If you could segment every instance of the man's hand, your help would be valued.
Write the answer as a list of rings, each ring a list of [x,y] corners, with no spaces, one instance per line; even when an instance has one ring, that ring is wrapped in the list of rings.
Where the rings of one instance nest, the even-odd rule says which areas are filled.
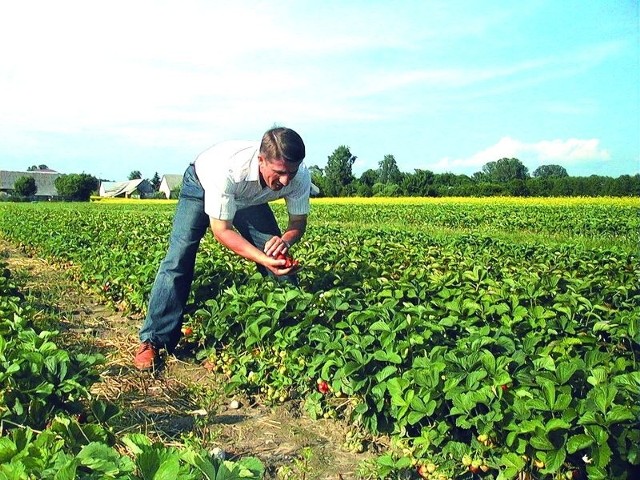
[[[299,263],[292,264],[290,259],[289,262],[284,256],[280,256],[280,258],[272,257],[268,257],[267,263],[263,263],[264,266],[271,271],[274,275],[279,276],[287,275],[295,272],[300,269]],[[291,264],[290,265],[291,266],[286,267],[287,263]]]
[[[275,236],[266,242],[264,249],[265,254],[269,257],[269,263],[263,265],[278,276],[287,275],[299,269],[300,267],[299,263],[291,258],[288,254],[289,244],[285,240],[280,237]]]
[[[275,257],[279,254],[285,254],[288,252],[289,246],[288,242],[287,242],[280,237],[275,236],[268,240],[265,244],[264,250],[265,254],[271,257]]]

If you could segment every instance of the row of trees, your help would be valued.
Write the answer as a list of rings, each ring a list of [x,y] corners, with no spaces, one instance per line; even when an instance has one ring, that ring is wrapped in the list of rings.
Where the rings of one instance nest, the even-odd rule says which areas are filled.
[[[82,173],[84,174],[74,174],[62,175],[56,178],[54,184],[60,197],[66,200],[73,201],[88,201],[90,197],[99,187],[99,180],[95,177],[91,175]],[[14,195],[18,198],[28,199],[34,197],[37,193],[37,185],[34,177],[28,176],[22,176],[15,181],[13,191]]]
[[[341,145],[328,158],[326,167],[310,166],[312,181],[320,188],[321,194],[328,197],[370,196],[497,196],[501,195],[514,196],[640,196],[640,175],[623,175],[617,178],[603,176],[575,177],[569,176],[565,168],[559,165],[542,165],[529,174],[527,167],[517,158],[504,158],[485,164],[482,169],[471,176],[449,173],[437,174],[429,170],[415,169],[414,173],[401,172],[393,155],[385,155],[376,168],[367,170],[358,178],[353,175],[352,167],[357,157],[352,154],[348,146]]]
[[[385,155],[376,169],[367,169],[358,179],[351,171],[356,158],[347,146],[341,145],[328,158],[327,164],[323,169],[315,165],[310,167],[313,183],[319,187],[322,195],[327,197],[372,196],[392,197],[397,196],[497,196],[501,195],[516,196],[640,196],[640,175],[623,175],[617,178],[603,176],[575,177],[569,176],[565,168],[559,165],[542,165],[529,174],[527,167],[517,158],[504,158],[485,164],[482,169],[471,176],[449,173],[437,174],[429,170],[415,169],[413,173],[401,172],[393,155]],[[100,182],[96,177],[86,174],[72,174],[59,176],[54,183],[61,198],[77,201],[87,201],[93,192],[98,190]],[[38,191],[33,177],[25,176],[17,179],[14,188],[15,195],[25,198],[33,197]],[[150,182],[157,191],[161,182],[157,171]],[[142,178],[140,171],[134,170],[129,175],[129,180]],[[33,166],[29,170],[42,170],[47,165]]]

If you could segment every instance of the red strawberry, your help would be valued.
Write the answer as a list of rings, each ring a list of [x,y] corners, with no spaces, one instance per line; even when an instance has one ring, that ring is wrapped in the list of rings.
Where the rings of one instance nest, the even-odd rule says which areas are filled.
[[[317,382],[317,388],[320,393],[325,394],[329,392],[329,386],[327,382],[323,380],[319,379]]]
[[[296,267],[300,266],[298,260],[293,259],[290,255],[282,253],[280,253],[275,257],[279,260],[285,260],[285,263],[284,268],[289,268]]]

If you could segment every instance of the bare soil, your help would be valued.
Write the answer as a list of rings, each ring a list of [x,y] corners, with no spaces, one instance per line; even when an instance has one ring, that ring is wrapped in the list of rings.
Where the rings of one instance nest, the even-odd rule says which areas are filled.
[[[133,355],[138,345],[137,333],[142,321],[141,317],[117,311],[96,294],[86,289],[73,280],[68,266],[60,266],[26,254],[0,238],[0,259],[6,262],[29,302],[36,305],[38,321],[61,332],[60,340],[67,348],[102,354],[106,359],[100,382],[93,387],[93,395],[115,402],[123,413],[114,426],[119,433],[142,432],[167,444],[179,445],[191,439],[210,448],[219,448],[231,459],[247,456],[259,457],[267,468],[266,479],[352,479],[369,477],[358,473],[363,461],[372,459],[372,454],[350,452],[342,447],[349,426],[334,420],[312,420],[301,413],[300,405],[293,401],[275,407],[253,403],[243,398],[229,398],[223,394],[224,379],[210,372],[195,360],[195,352],[185,349],[165,358],[164,365],[155,372],[140,372],[132,366]],[[231,408],[234,400],[239,403],[239,408]]]

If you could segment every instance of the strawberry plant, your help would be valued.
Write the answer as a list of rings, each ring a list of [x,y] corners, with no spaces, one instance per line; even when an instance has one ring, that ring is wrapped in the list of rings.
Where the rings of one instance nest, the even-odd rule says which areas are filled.
[[[88,387],[98,379],[97,366],[103,361],[100,355],[71,354],[57,346],[55,342],[57,332],[36,330],[31,319],[33,312],[28,305],[18,301],[20,297],[16,287],[5,274],[0,279],[0,304],[2,312],[0,319],[0,381],[2,385],[0,392],[0,422],[10,429],[16,426],[25,425],[42,429],[52,415],[60,412],[77,413],[83,409],[82,402],[90,397]]]
[[[57,480],[82,478],[87,479],[109,478],[130,480],[152,478],[221,479],[262,478],[264,467],[259,460],[249,457],[234,461],[225,461],[201,449],[186,447],[179,449],[152,442],[144,435],[128,435],[118,439],[107,423],[120,413],[114,405],[100,401],[90,401],[89,387],[99,379],[96,368],[102,360],[98,355],[71,354],[55,345],[56,332],[36,331],[32,321],[33,309],[24,303],[17,287],[10,279],[10,272],[4,268],[0,281],[0,379],[2,385],[0,399],[0,478],[32,478]]]
[[[453,478],[509,479],[524,475],[546,478],[571,475],[593,478],[629,479],[628,471],[638,466],[640,381],[636,362],[640,340],[640,269],[636,248],[630,240],[638,229],[637,201],[566,203],[533,200],[529,203],[417,202],[404,204],[314,204],[314,219],[303,240],[295,246],[295,256],[305,259],[298,289],[262,280],[251,264],[239,260],[208,237],[202,243],[186,320],[201,348],[198,355],[228,379],[228,390],[240,389],[268,403],[302,399],[313,416],[345,416],[359,429],[391,435],[393,445],[379,460],[380,475],[406,474]],[[96,288],[117,307],[143,311],[155,270],[165,251],[171,216],[170,208],[84,205],[82,215],[63,206],[0,205],[2,211],[21,212],[0,218],[0,232],[25,246],[73,266],[71,271],[86,288]],[[276,204],[276,213],[285,218],[284,206]],[[120,229],[101,228],[116,223]]]

